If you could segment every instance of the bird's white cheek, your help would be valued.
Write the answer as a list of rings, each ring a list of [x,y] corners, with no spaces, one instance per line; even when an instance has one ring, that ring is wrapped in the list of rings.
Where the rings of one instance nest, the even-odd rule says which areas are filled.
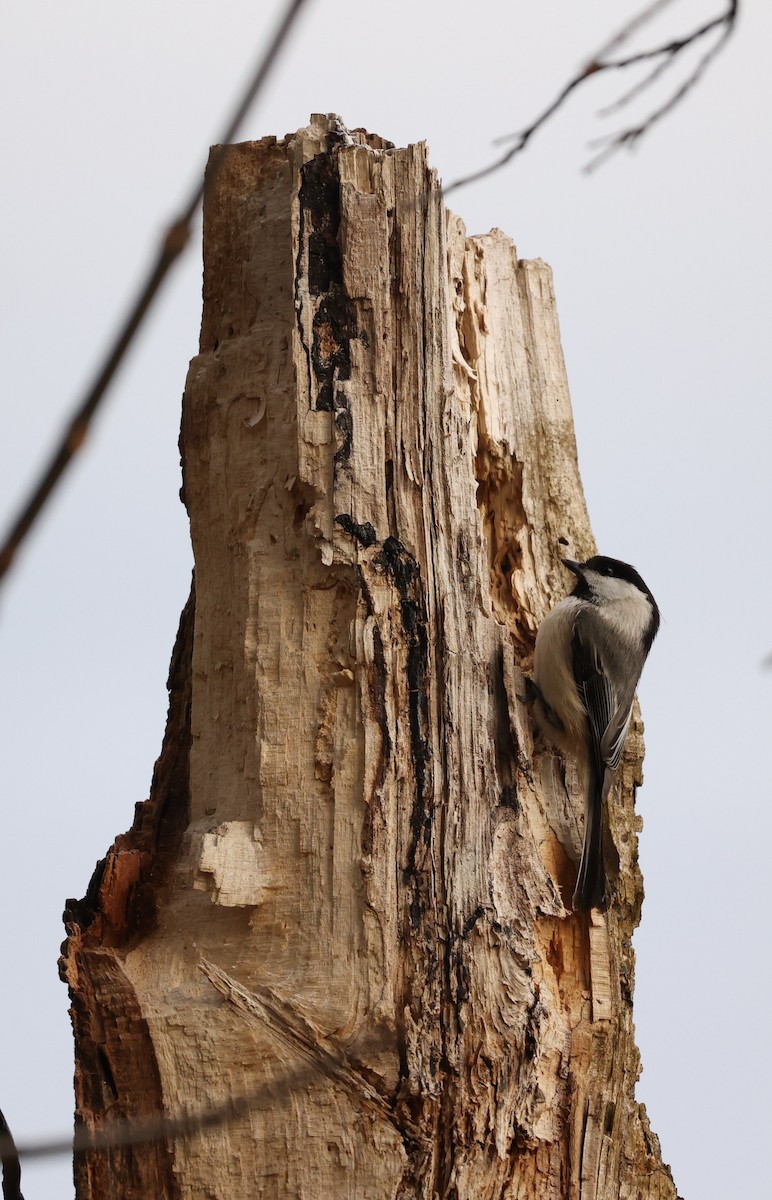
[[[634,594],[607,606],[602,610],[604,618],[623,641],[630,642],[637,644],[644,635],[649,626],[651,619],[651,607],[646,597],[636,590]]]

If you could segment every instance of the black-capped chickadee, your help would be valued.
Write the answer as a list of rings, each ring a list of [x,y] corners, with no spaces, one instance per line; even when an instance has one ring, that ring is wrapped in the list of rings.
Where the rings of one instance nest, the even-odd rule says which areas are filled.
[[[585,831],[582,855],[573,900],[574,910],[583,911],[604,907],[607,900],[602,835],[603,806],[620,762],[630,722],[635,689],[660,622],[659,609],[643,579],[632,566],[610,557],[596,556],[581,564],[564,558],[563,564],[578,577],[573,592],[550,611],[537,632],[534,662],[535,699],[545,736],[560,750],[574,758],[586,779]]]

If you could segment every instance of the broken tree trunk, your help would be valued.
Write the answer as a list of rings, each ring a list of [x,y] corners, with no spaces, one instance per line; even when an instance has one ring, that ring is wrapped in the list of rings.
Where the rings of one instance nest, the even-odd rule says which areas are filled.
[[[582,800],[570,768],[534,742],[522,689],[538,623],[564,587],[559,556],[586,557],[594,549],[581,487],[550,272],[541,262],[522,262],[503,233],[466,239],[461,221],[447,213],[423,145],[403,149],[317,116],[295,136],[232,147],[205,214],[202,346],[188,373],[181,441],[196,568],[195,595],[184,612],[170,677],[170,717],[150,799],[101,865],[83,902],[70,904],[64,968],[73,999],[78,1118],[96,1130],[118,1117],[199,1112],[232,1100],[229,1121],[161,1141],[81,1156],[75,1165],[79,1200],[113,1197],[451,1198],[458,1200],[673,1200],[675,1189],[633,1090],[640,1066],[632,1025],[633,934],[641,902],[633,795],[642,757],[641,722],[636,720],[611,808],[608,850],[615,897],[606,915],[577,916],[569,910],[581,840]]]

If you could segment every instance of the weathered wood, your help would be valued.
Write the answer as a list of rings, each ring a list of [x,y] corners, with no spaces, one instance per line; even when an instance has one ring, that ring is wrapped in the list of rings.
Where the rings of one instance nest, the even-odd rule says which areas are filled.
[[[633,793],[643,753],[639,719],[630,737],[611,814],[608,858],[616,895],[607,914],[578,918],[569,909],[580,845],[581,797],[569,768],[534,742],[522,687],[539,621],[562,588],[560,551],[584,557],[594,549],[581,486],[550,271],[541,262],[522,262],[503,233],[466,239],[461,221],[447,214],[423,145],[402,149],[320,116],[296,136],[233,147],[206,212],[204,304],[200,352],[188,371],[181,441],[196,568],[195,619],[183,619],[174,672],[169,727],[151,798],[112,850],[84,902],[71,906],[64,964],[75,1011],[78,1113],[89,1124],[155,1107],[192,1109],[274,1078],[275,1098],[225,1127],[107,1161],[86,1155],[76,1173],[80,1200],[110,1196],[372,1198],[674,1200],[675,1189],[633,1090],[640,1066],[632,1026],[633,934],[641,899]],[[310,1063],[306,1084],[297,1087],[297,1063]]]

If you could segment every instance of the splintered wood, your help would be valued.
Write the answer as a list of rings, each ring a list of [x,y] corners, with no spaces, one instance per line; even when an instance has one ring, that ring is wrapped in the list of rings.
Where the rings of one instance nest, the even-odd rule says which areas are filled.
[[[618,864],[610,912],[587,919],[569,912],[581,837],[582,798],[570,770],[533,739],[523,684],[539,622],[562,589],[560,555],[587,556],[594,548],[582,492],[550,271],[541,262],[522,262],[502,232],[472,238],[446,209],[423,145],[401,149],[325,116],[293,136],[232,147],[205,212],[202,344],[187,377],[181,442],[196,568],[195,611],[187,609],[173,663],[169,724],[150,799],[111,851],[84,901],[71,906],[64,967],[73,994],[79,1117],[92,1126],[159,1106],[189,1112],[273,1080],[271,1098],[198,1135],[109,1156],[84,1155],[76,1169],[79,1198],[124,1197],[484,1200],[675,1200],[675,1189],[634,1091],[639,1065],[632,1027],[633,933],[641,905],[633,795],[642,757],[641,721],[634,726],[611,810],[608,860]]]

